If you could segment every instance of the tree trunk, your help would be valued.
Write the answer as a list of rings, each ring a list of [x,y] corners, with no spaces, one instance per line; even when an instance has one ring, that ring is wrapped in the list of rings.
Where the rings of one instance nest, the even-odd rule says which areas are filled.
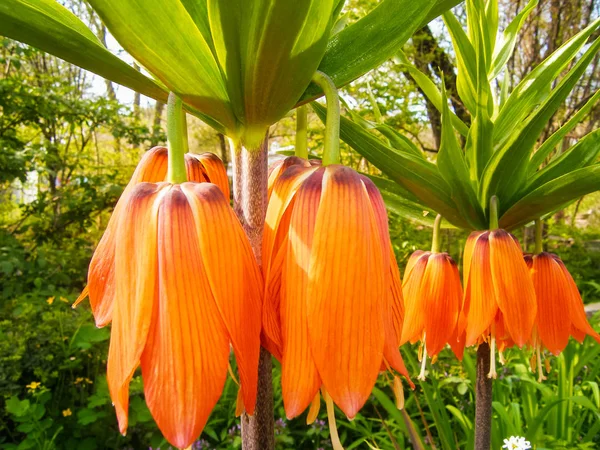
[[[261,260],[262,235],[267,207],[268,155],[268,133],[258,149],[249,149],[231,142],[231,146],[233,166],[233,185],[234,209],[242,224],[259,264]],[[272,372],[271,356],[265,349],[261,348],[258,372],[258,388],[255,412],[254,416],[242,415],[242,443],[244,450],[274,450],[274,429]]]

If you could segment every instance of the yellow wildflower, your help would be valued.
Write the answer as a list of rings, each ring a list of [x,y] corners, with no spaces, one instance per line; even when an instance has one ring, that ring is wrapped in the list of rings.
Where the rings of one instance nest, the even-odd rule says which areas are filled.
[[[55,299],[55,297],[53,296],[51,297],[50,297],[45,301],[50,305],[52,305]]]
[[[26,387],[33,391],[37,389],[41,384],[41,382],[38,382],[34,381],[27,385],[26,386]]]
[[[62,296],[58,299],[62,302],[69,303],[69,300],[65,297]]]
[[[72,414],[71,410],[69,409],[71,408],[67,408],[67,409],[62,411],[63,416],[66,417],[71,416]]]

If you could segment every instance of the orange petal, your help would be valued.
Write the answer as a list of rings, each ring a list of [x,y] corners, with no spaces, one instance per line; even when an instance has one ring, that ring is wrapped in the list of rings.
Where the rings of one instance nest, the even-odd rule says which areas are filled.
[[[143,182],[161,182],[165,180],[167,174],[168,158],[168,150],[166,147],[156,146],[144,153],[133,174],[128,186],[131,186]]]
[[[460,277],[455,262],[445,253],[433,253],[429,258],[421,286],[422,306],[424,313],[424,322],[426,338],[425,343],[428,354],[433,356],[440,352],[456,331],[459,310],[462,294],[460,286]]]
[[[561,270],[565,278],[568,288],[568,299],[570,318],[573,330],[572,335],[581,342],[583,339],[582,333],[589,335],[599,343],[600,343],[600,335],[592,328],[587,319],[582,299],[576,284],[565,265],[557,256],[553,255],[555,262]]]
[[[296,166],[307,168],[311,167],[311,163],[302,158],[294,156],[290,156],[280,160],[276,161],[269,167],[268,190],[268,196],[269,200],[270,200],[274,186],[276,182],[279,178],[289,167]]]
[[[195,182],[209,182],[207,173],[204,167],[200,161],[196,158],[194,154],[188,153],[185,156],[186,172],[187,180]]]
[[[283,291],[281,299],[282,359],[282,393],[285,410],[288,418],[296,417],[304,411],[315,397],[321,385],[321,381],[315,365],[309,343],[307,319],[307,298],[308,276],[316,217],[321,195],[321,186],[324,170],[318,170],[309,177],[298,191],[290,222],[289,235],[282,276]]]
[[[569,297],[569,289],[565,278],[559,266],[549,254],[542,253],[533,257],[533,264],[530,271],[537,299],[537,330],[542,343],[548,350],[557,355],[562,351],[567,344],[570,335],[571,321],[569,315],[569,307],[565,308],[565,302]]]
[[[188,448],[200,434],[214,406],[220,397],[226,377],[229,357],[229,339],[212,294],[199,246],[197,231],[204,224],[196,223],[187,199],[178,186],[174,186],[163,198],[159,212],[158,227],[158,240],[159,298],[154,309],[154,316],[141,362],[146,402],[158,426],[167,440],[177,448]]]
[[[409,341],[414,341],[422,339],[425,323],[425,311],[422,302],[421,294],[423,278],[431,253],[418,250],[409,258],[409,266],[407,265],[403,282],[403,292],[405,312],[400,343],[401,345]]]
[[[89,294],[91,308],[96,322],[96,326],[103,327],[112,321],[112,312],[115,293],[115,277],[114,270],[115,250],[118,218],[122,212],[124,204],[127,200],[127,196],[136,185],[142,182],[163,182],[167,171],[167,149],[163,147],[154,147],[143,155],[130,180],[114,209],[106,229],[93,255],[88,272],[88,285],[77,300],[74,306],[81,302]]]
[[[145,346],[153,312],[158,294],[157,222],[159,199],[171,187],[165,183],[159,184],[142,183],[134,187],[118,219],[116,239],[117,252],[115,257],[116,289],[108,361],[107,377],[111,397],[115,406],[121,432],[125,432],[128,420],[128,391],[131,378],[139,363],[140,357]]]
[[[397,346],[399,346],[401,341],[402,331],[405,314],[404,305],[404,301],[399,269],[397,263],[392,247],[390,245],[390,290],[392,297],[391,303],[392,307],[392,322],[396,338]]]
[[[260,350],[261,312],[263,291],[262,276],[247,238],[239,222],[220,189],[215,185],[208,183],[183,183],[181,187],[190,204],[196,223],[201,254],[216,304],[227,329],[235,353],[247,414],[253,415],[256,399],[258,363]]]
[[[471,265],[471,261],[476,242],[479,236],[487,232],[483,231],[473,231],[468,237],[466,241],[465,246],[463,253],[463,286],[467,286],[467,281],[469,277],[469,273]]]
[[[216,185],[220,188],[226,199],[230,198],[229,180],[226,168],[220,158],[213,153],[207,152],[200,154],[196,154],[188,153],[188,155],[200,161],[205,170],[206,177],[208,181]],[[188,181],[195,181],[191,179]]]
[[[415,250],[410,256],[407,262],[404,273],[404,280],[405,280],[411,276],[411,272],[413,269],[415,265],[421,256],[426,253],[430,253],[431,252],[426,252],[422,250]]]
[[[324,173],[322,194],[315,225],[308,277],[307,301],[308,305],[308,328],[313,356],[324,385],[332,399],[348,417],[353,418],[369,397],[381,366],[385,336],[382,297],[389,294],[386,282],[390,275],[384,269],[389,266],[389,250],[382,251],[378,222],[369,206],[370,202],[359,175],[351,169],[341,166],[327,166]]]
[[[490,259],[490,254],[489,235],[480,233],[475,239],[470,258],[469,273],[469,278],[467,278],[465,289],[463,310],[466,317],[465,329],[466,333],[465,342],[467,346],[473,345],[490,326],[493,321],[498,309],[492,278]],[[459,334],[463,332],[460,328]]]
[[[491,269],[496,299],[505,319],[505,323],[513,341],[521,348],[530,338],[536,315],[537,304],[533,285],[519,245],[515,242],[514,237],[505,231],[500,229],[489,232]]]

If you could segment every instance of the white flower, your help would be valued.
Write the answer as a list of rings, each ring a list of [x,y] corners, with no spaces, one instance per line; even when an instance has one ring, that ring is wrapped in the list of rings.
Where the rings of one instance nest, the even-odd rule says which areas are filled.
[[[504,444],[502,449],[513,450],[526,450],[531,449],[531,445],[529,441],[528,441],[523,437],[516,436],[512,436],[508,439],[504,439]]]

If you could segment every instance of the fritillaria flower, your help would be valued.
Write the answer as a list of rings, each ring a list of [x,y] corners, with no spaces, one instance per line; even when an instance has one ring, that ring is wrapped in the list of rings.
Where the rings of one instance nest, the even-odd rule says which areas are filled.
[[[128,422],[128,394],[130,381],[137,367],[141,365],[146,402],[157,424],[169,442],[180,448],[186,448],[198,437],[221,393],[227,375],[231,345],[235,353],[240,377],[241,395],[245,409],[249,414],[253,414],[256,396],[262,292],[262,279],[250,246],[241,226],[220,189],[212,183],[190,183],[174,184],[164,183],[141,183],[133,187],[115,217],[114,240],[117,251],[107,256],[114,259],[115,279],[111,336],[108,360],[108,380],[111,397],[115,406],[121,432],[125,433]]]
[[[464,297],[462,318],[459,322],[459,333],[466,331],[465,342],[467,346],[483,342],[489,342],[492,353],[490,377],[495,377],[495,351],[497,340],[501,348],[515,344],[521,347],[529,341],[535,320],[537,307],[535,292],[521,249],[515,237],[501,228],[491,231],[474,231],[468,238],[464,252]]]
[[[88,275],[88,284],[73,306],[75,306],[88,296],[97,327],[104,327],[111,321],[115,290],[114,260],[115,256],[115,238],[117,230],[117,217],[119,216],[126,198],[134,187],[141,182],[158,182],[165,181],[167,175],[168,159],[168,151],[166,147],[155,147],[144,154],[115,208],[105,231],[91,260]],[[221,161],[215,154],[207,153],[198,155],[187,153],[185,159],[188,180],[199,182],[212,182],[220,188],[226,198],[229,198],[229,188],[226,170]]]
[[[388,235],[387,216],[381,195],[369,179],[348,168],[334,164],[323,167],[313,166],[305,160],[295,159],[274,179],[268,208],[263,241],[263,266],[266,282],[263,318],[263,342],[282,363],[282,391],[286,414],[290,419],[300,414],[312,403],[318,402],[318,393],[321,386],[348,417],[353,418],[368,398],[381,368],[394,369],[407,377],[407,372],[398,349],[401,334],[402,302],[399,276]]]
[[[557,255],[545,252],[533,255],[525,255],[525,261],[529,269],[537,300],[537,313],[532,343],[536,351],[538,376],[541,382],[544,378],[541,357],[541,347],[545,348],[556,356],[563,351],[571,335],[581,343],[587,334],[600,343],[600,336],[588,323],[579,291],[573,279],[564,264]]]
[[[463,296],[459,273],[456,263],[447,253],[434,252],[417,250],[410,256],[404,275],[403,287],[405,314],[400,343],[422,341],[423,348],[421,372],[418,379],[425,380],[425,363],[428,354],[435,359],[440,351],[449,343],[453,350],[461,359],[463,347],[457,337],[458,319]]]

